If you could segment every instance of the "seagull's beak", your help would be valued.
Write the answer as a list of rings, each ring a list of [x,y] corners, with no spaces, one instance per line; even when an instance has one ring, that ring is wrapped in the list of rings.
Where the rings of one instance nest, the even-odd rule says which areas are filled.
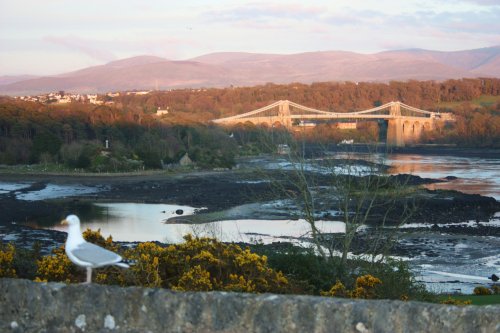
[[[65,219],[61,221],[60,224],[63,225],[68,225],[68,221]]]

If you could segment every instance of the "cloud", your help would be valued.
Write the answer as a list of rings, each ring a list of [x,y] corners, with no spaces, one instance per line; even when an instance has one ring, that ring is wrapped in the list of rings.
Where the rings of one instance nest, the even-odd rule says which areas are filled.
[[[62,46],[72,51],[83,54],[93,59],[101,61],[108,62],[116,59],[116,56],[111,52],[97,45],[101,44],[95,41],[87,40],[74,36],[66,36],[62,37],[52,36],[48,36],[43,38],[44,41],[57,45]]]
[[[500,23],[499,19],[500,15],[500,7],[496,8],[491,7],[489,10],[464,12],[442,12],[434,14],[427,12],[417,12],[415,15],[424,23],[429,26],[431,26],[449,33],[468,33],[482,35],[499,35],[500,31]]]
[[[325,8],[318,6],[309,6],[301,4],[274,4],[266,2],[257,2],[244,5],[240,5],[225,9],[206,11],[200,14],[200,17],[207,18],[208,21],[215,22],[220,22],[263,21],[267,21],[275,19],[282,20],[280,19],[308,20],[315,19],[325,11]]]
[[[484,6],[500,6],[500,4],[498,0],[461,0],[467,2]]]

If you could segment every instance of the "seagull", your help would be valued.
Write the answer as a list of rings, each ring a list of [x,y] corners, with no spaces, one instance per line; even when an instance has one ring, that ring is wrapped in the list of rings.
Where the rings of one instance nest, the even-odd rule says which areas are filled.
[[[84,240],[80,228],[80,219],[75,215],[68,215],[61,223],[69,226],[68,231],[68,236],[65,245],[65,252],[71,261],[78,266],[86,267],[87,271],[87,279],[85,283],[91,283],[92,273],[92,268],[96,268],[104,266],[113,265],[119,266],[125,268],[130,268],[127,264],[122,262],[123,258],[119,255],[113,252],[91,243]]]

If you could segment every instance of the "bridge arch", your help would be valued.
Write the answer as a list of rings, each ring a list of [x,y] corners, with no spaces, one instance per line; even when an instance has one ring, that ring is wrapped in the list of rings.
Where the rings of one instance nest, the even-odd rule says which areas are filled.
[[[411,134],[412,132],[412,125],[410,121],[408,120],[407,120],[403,122],[402,129],[404,135],[407,136]]]
[[[273,128],[280,128],[284,127],[283,123],[280,121],[275,121],[272,125]]]
[[[301,105],[287,100],[280,100],[264,107],[238,115],[214,120],[215,123],[226,125],[234,125],[240,122],[250,122],[256,125],[262,125],[266,127],[285,127],[290,130],[301,122],[296,119],[304,121],[337,121],[345,119],[356,120],[362,119],[367,120],[383,120],[388,123],[387,130],[387,144],[395,146],[404,146],[405,141],[410,142],[418,140],[422,132],[433,130],[435,121],[440,121],[441,115],[436,113],[416,108],[400,102],[391,102],[369,109],[361,111],[344,113],[319,110]],[[452,115],[447,115],[445,119],[453,121],[454,120]]]
[[[423,124],[421,124],[418,120],[414,122],[414,128],[413,135],[415,139],[421,138],[420,137],[420,136],[423,130]]]

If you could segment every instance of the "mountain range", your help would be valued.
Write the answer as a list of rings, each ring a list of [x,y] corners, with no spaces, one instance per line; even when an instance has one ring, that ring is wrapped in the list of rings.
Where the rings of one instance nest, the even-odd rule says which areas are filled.
[[[236,52],[213,53],[182,61],[175,61],[153,56],[137,56],[54,76],[38,77],[28,75],[18,76],[0,76],[0,94],[9,95],[20,95],[37,94],[63,90],[67,92],[88,93],[101,93],[113,91],[214,87],[247,86],[269,83],[286,83],[297,82],[306,83],[332,81],[359,81],[379,82],[415,80],[438,80],[481,77],[500,77],[500,46],[460,51],[446,52],[418,49],[388,51],[371,54],[364,54],[342,51],[331,51],[311,52],[285,55]]]

